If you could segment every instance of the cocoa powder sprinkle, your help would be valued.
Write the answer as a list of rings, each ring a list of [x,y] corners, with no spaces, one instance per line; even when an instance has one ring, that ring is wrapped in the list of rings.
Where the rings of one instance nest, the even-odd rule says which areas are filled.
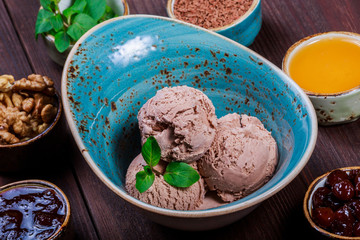
[[[208,29],[212,29],[228,25],[235,21],[247,12],[252,4],[253,0],[176,0],[173,7],[174,14],[177,19],[203,27]]]

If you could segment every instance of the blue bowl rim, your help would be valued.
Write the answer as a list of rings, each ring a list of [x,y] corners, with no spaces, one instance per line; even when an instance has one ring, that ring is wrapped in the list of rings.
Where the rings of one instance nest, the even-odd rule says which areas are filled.
[[[304,92],[294,81],[275,65],[266,59],[250,49],[232,40],[214,32],[179,20],[153,15],[137,14],[139,15],[132,15],[122,16],[108,20],[95,26],[83,35],[75,44],[68,56],[63,69],[61,86],[64,111],[70,129],[80,151],[88,164],[95,174],[100,178],[103,183],[115,193],[128,202],[140,208],[153,213],[173,217],[188,218],[211,217],[229,214],[254,206],[269,198],[278,192],[293,180],[301,171],[305,166],[309,159],[315,147],[318,132],[317,117],[313,106],[309,98]],[[255,56],[261,61],[267,64],[286,82],[296,89],[304,102],[304,105],[308,111],[308,115],[311,120],[311,128],[312,132],[307,149],[298,164],[292,172],[270,189],[261,194],[254,197],[246,201],[232,205],[225,205],[221,208],[217,208],[202,210],[196,210],[188,211],[165,209],[148,204],[130,196],[125,190],[122,190],[109,179],[99,168],[92,159],[81,138],[72,115],[69,101],[67,97],[67,73],[73,57],[79,46],[87,37],[100,28],[112,22],[126,19],[128,18],[147,18],[158,19],[188,26],[189,27],[212,34],[239,47]]]

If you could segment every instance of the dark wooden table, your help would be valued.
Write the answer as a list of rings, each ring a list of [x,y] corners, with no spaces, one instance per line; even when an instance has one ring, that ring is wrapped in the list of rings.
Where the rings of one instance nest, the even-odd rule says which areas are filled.
[[[75,144],[63,118],[61,127],[64,129],[58,139],[63,149],[49,157],[49,161],[59,161],[62,167],[48,169],[42,172],[5,174],[0,174],[0,186],[14,181],[34,178],[48,180],[58,185],[68,195],[72,208],[72,230],[76,239],[102,239],[106,240],[117,239],[182,239],[192,237],[216,239],[320,239],[323,237],[310,228],[303,215],[302,208],[303,197],[309,183],[319,175],[334,168],[360,164],[360,121],[332,127],[320,127],[316,148],[309,162],[297,178],[283,190],[265,202],[248,216],[233,224],[220,229],[206,232],[183,232],[167,228],[151,222],[136,211],[127,203],[107,188],[93,173],[79,152]],[[262,0],[263,24],[260,33],[250,48],[254,50],[280,67],[282,59],[288,47],[301,38],[318,32],[335,31],[348,31],[360,33],[360,0]],[[12,74],[17,79],[35,73],[47,75],[55,80],[57,89],[60,90],[62,68],[50,60],[46,53],[42,39],[36,42],[34,38],[34,27],[39,6],[39,0],[0,0],[0,74]],[[128,0],[131,14],[139,13],[166,16],[166,0]],[[46,148],[51,147],[51,143]]]

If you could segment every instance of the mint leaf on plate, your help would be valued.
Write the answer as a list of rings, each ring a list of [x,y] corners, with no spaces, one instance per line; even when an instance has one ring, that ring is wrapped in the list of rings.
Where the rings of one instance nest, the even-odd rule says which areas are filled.
[[[79,14],[75,17],[73,22],[71,26],[69,26],[67,33],[74,41],[76,41],[84,34],[90,29],[97,24],[95,20],[88,15],[86,14],[80,13],[82,14]]]
[[[55,35],[55,46],[57,50],[61,53],[63,52],[69,47],[70,43],[70,39],[68,35],[63,31],[59,32]]]
[[[142,155],[145,161],[150,167],[154,167],[155,166],[159,163],[161,156],[161,150],[156,140],[153,136],[149,136],[151,137],[148,137],[141,150]]]
[[[37,39],[38,34],[44,33],[49,31],[54,28],[53,27],[51,23],[51,17],[55,15],[54,14],[44,9],[40,9],[38,14],[37,19],[35,26],[35,38]]]
[[[164,180],[169,184],[175,187],[183,187],[181,188],[189,187],[200,179],[200,177],[197,171],[188,164],[183,162],[170,162],[168,165],[164,174]]]
[[[153,183],[155,179],[155,175],[154,174],[149,166],[144,166],[144,171],[141,171],[136,174],[136,184],[135,186],[137,190],[141,193],[142,193],[149,189]]]

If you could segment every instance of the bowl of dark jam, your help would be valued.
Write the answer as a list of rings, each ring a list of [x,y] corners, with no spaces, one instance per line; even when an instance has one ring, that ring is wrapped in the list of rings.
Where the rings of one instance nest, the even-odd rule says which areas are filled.
[[[325,236],[336,239],[360,239],[360,166],[350,167],[341,168],[328,172],[317,178],[311,183],[305,195],[303,206],[304,213],[311,226]]]
[[[25,180],[5,185],[0,188],[0,239],[15,240],[48,240],[63,239],[66,230],[68,226],[70,217],[70,204],[65,194],[55,185],[49,182],[41,180]]]

